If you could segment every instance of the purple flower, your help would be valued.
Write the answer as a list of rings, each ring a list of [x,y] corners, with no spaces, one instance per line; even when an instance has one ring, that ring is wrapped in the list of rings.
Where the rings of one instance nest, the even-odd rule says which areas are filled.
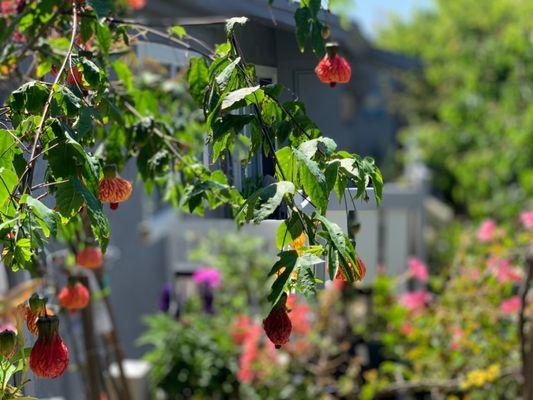
[[[170,306],[171,297],[172,285],[169,283],[165,283],[161,292],[160,298],[159,301],[159,307],[160,311],[166,312],[169,310]]]
[[[221,282],[221,274],[219,270],[215,268],[209,267],[201,267],[194,272],[192,277],[194,282],[198,284],[203,284],[212,289],[220,286]]]

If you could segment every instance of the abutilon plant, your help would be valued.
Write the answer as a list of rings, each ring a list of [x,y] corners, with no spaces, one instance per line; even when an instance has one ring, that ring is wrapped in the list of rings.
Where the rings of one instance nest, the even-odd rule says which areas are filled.
[[[45,256],[50,241],[64,242],[75,255],[77,265],[89,269],[101,268],[111,233],[104,203],[115,209],[132,195],[132,183],[120,177],[126,163],[136,164],[139,182],[149,194],[157,190],[167,202],[187,212],[202,215],[208,210],[225,207],[238,224],[263,222],[279,208],[287,209],[287,218],[281,222],[275,240],[280,253],[268,276],[273,280],[268,299],[274,308],[263,324],[276,345],[284,345],[290,334],[290,321],[279,301],[290,292],[300,291],[309,296],[317,291],[312,266],[327,259],[331,279],[340,267],[349,281],[362,278],[365,273],[349,273],[349,265],[357,265],[357,251],[340,227],[325,217],[332,191],[342,200],[347,187],[359,188],[352,200],[367,199],[365,188],[373,186],[376,200],[380,202],[383,180],[374,160],[340,150],[334,140],[324,135],[306,113],[304,105],[281,85],[259,83],[254,67],[246,62],[235,30],[246,29],[247,18],[230,18],[226,24],[226,39],[214,49],[189,34],[183,26],[172,26],[165,32],[150,28],[150,33],[198,56],[192,57],[182,84],[188,90],[169,90],[169,85],[141,79],[127,62],[137,38],[146,32],[142,22],[115,17],[144,6],[144,1],[113,2],[108,0],[57,2],[47,0],[23,1],[3,1],[0,29],[0,74],[16,87],[0,110],[1,123],[0,136],[0,242],[4,246],[2,262],[14,271],[27,269],[42,277],[50,267]],[[29,330],[40,336],[32,352],[30,366],[43,377],[53,355],[61,362],[49,369],[54,377],[66,368],[68,353],[57,333],[57,320],[42,301],[34,299],[22,307]],[[275,180],[243,195],[231,184],[223,170],[203,164],[204,135],[212,149],[212,165],[228,157],[236,144],[244,148],[244,165],[258,155],[270,158],[275,166]],[[308,16],[297,21],[298,45],[303,50],[306,39],[313,35],[313,51],[321,58],[325,48],[321,33],[328,37],[329,31],[319,20],[318,9],[302,1],[296,14]],[[331,85],[349,80],[349,66],[329,47],[327,59],[317,73]],[[60,51],[50,47],[51,42],[66,43]],[[303,197],[309,206],[305,211],[299,198]],[[24,41],[12,40],[14,32]],[[240,134],[246,129],[250,136]]]

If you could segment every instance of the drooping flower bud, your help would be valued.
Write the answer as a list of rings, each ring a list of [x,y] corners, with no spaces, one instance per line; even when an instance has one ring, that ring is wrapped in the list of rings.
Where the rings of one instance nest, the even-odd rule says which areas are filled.
[[[14,354],[16,350],[17,344],[17,335],[14,329],[5,329],[0,332],[0,354],[6,358],[11,358]]]
[[[102,203],[110,203],[110,208],[113,210],[117,209],[120,202],[127,200],[130,196],[132,192],[132,186],[130,182],[117,175],[116,166],[110,165],[112,166],[106,166],[104,170],[104,177],[99,185],[99,198]]]
[[[103,255],[101,250],[97,247],[92,246],[88,246],[83,249],[77,252],[76,257],[76,262],[79,266],[90,269],[96,269],[101,267],[103,263]]]
[[[77,310],[85,308],[89,304],[90,296],[89,289],[81,283],[75,278],[70,278],[67,286],[63,287],[58,295],[58,299],[62,306],[69,310]]]
[[[284,293],[279,301],[272,309],[266,319],[263,320],[263,327],[267,336],[277,349],[288,342],[292,329],[291,321],[287,313],[286,304],[287,297]]]
[[[337,83],[348,83],[351,77],[351,68],[347,60],[343,57],[337,54],[338,50],[338,45],[335,43],[329,43],[326,45],[327,53],[321,60],[315,69],[315,72],[321,82],[328,83],[331,87],[335,87]]]
[[[28,302],[30,306],[24,306],[24,314],[26,321],[26,325],[29,332],[35,335],[38,335],[38,332],[36,324],[38,318],[54,314],[46,305],[46,298],[40,297],[38,294],[34,293],[30,298]]]
[[[38,338],[33,347],[30,356],[29,363],[32,370],[38,377],[54,378],[63,374],[68,367],[69,359],[69,353],[67,348],[60,336],[58,332],[59,320],[56,316],[50,317],[40,317],[37,322],[37,326],[39,334]]]

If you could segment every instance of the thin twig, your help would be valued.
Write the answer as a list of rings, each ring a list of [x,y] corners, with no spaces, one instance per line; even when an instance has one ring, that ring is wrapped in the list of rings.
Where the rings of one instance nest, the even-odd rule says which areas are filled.
[[[72,13],[73,17],[72,26],[72,33],[69,48],[52,86],[47,100],[44,107],[39,125],[35,134],[35,136],[30,157],[30,162],[28,168],[29,174],[26,183],[26,190],[31,190],[31,188],[35,166],[35,157],[39,143],[40,137],[43,132],[45,124],[54,94],[56,88],[66,67],[67,63],[70,59],[76,39],[78,26],[78,18],[76,1],[72,1]]]

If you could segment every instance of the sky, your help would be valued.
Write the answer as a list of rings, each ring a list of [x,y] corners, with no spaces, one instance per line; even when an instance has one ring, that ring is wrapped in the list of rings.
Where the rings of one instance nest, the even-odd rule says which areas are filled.
[[[421,8],[426,8],[430,6],[432,0],[355,0],[352,14],[358,23],[362,31],[366,36],[373,37],[377,32],[378,27],[386,23],[388,15],[391,13],[397,14],[404,18],[408,17],[414,9]]]

